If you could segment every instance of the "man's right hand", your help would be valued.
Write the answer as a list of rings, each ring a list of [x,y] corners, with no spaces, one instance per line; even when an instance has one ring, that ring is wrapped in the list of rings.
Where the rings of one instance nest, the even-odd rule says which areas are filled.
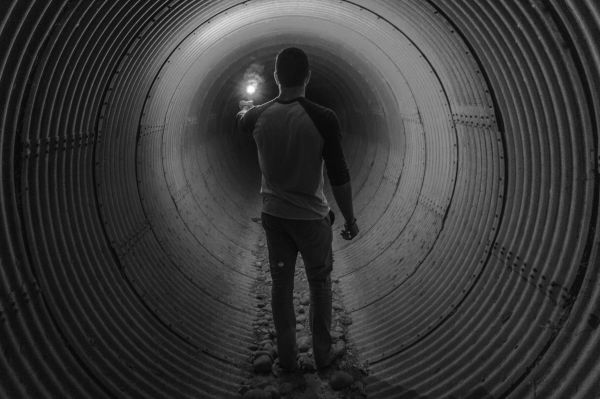
[[[348,222],[344,224],[344,230],[342,230],[341,235],[343,239],[348,240],[352,240],[359,233],[359,229],[356,222],[356,219],[355,219],[349,223]]]
[[[249,110],[252,106],[253,108],[253,100],[242,100],[239,102],[239,106],[240,110],[245,111]]]

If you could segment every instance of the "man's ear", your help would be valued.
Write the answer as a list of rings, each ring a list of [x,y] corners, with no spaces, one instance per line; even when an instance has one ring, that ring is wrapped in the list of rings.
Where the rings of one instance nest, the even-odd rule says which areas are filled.
[[[304,84],[305,86],[308,85],[309,82],[311,77],[311,71],[309,70],[306,78],[305,79]]]

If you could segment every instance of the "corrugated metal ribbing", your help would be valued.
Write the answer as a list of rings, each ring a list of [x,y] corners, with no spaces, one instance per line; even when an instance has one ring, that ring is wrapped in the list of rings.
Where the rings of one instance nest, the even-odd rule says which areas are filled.
[[[7,338],[3,340],[5,369],[15,378],[2,379],[2,388],[9,397],[86,397],[117,396],[170,397],[206,395],[229,396],[235,392],[240,369],[232,360],[215,357],[214,352],[183,337],[160,318],[160,313],[143,301],[134,289],[135,277],[128,277],[127,265],[118,260],[118,255],[130,253],[141,261],[150,251],[140,252],[136,247],[150,230],[137,201],[118,200],[136,195],[135,170],[127,167],[126,158],[112,157],[108,163],[98,153],[113,144],[127,149],[127,144],[113,139],[104,112],[111,100],[111,92],[128,59],[127,51],[140,32],[164,11],[163,2],[89,3],[65,2],[61,5],[39,2],[22,11],[25,2],[14,2],[5,26],[21,28],[11,32],[3,30],[3,39],[16,41],[16,46],[8,48],[8,73],[2,73],[3,81],[11,74],[23,75],[5,83],[13,97],[4,104],[14,107],[3,115],[15,119],[11,126],[13,146],[15,153],[2,158],[7,160],[14,156],[14,185],[6,192],[19,194],[20,220],[24,229],[21,242],[23,255],[5,261],[23,273],[29,270],[34,274],[18,284],[3,278],[8,285],[4,298],[12,300],[14,311],[9,313]],[[119,218],[107,224],[99,218],[99,207],[109,207],[119,212]],[[128,237],[121,241],[108,242],[105,230],[115,229]],[[110,195],[97,197],[106,178],[111,182]],[[25,304],[38,307],[29,320],[19,320],[19,315],[32,313]],[[9,236],[19,248],[17,227]],[[123,108],[134,109],[131,102]],[[141,98],[133,94],[131,101]],[[245,350],[241,344],[238,353]]]
[[[566,141],[580,144],[574,150],[573,161],[581,164],[579,173],[573,176],[578,182],[580,193],[574,199],[583,210],[577,215],[577,208],[561,204],[564,210],[580,220],[580,232],[574,233],[581,238],[576,245],[580,256],[574,251],[567,252],[566,257],[570,262],[565,264],[569,269],[569,278],[564,298],[563,313],[552,334],[553,341],[546,354],[531,371],[530,382],[539,397],[574,397],[591,398],[600,396],[600,368],[598,363],[600,335],[599,326],[600,306],[598,240],[598,179],[600,156],[598,152],[600,105],[599,91],[600,85],[600,50],[596,38],[600,30],[600,9],[597,3],[586,1],[569,1],[565,2],[552,2],[551,6],[538,5],[541,13],[548,19],[549,30],[558,38],[559,51],[564,53],[570,72],[565,78],[567,88],[571,83],[576,91],[575,101],[568,102],[569,107],[565,117],[569,117],[572,127],[561,131],[562,135],[571,135]],[[526,391],[522,385],[515,388],[515,397],[522,395]],[[568,234],[561,234],[560,241],[564,240]]]
[[[52,195],[65,195],[54,186],[48,187],[29,184],[29,164],[47,165],[47,159],[56,159],[56,153],[72,147],[86,147],[93,132],[93,121],[66,136],[47,133],[40,136],[34,133],[40,124],[48,128],[50,113],[40,109],[38,96],[44,95],[44,85],[57,83],[40,78],[56,65],[48,50],[63,32],[61,27],[71,10],[66,2],[49,3],[12,1],[2,3],[0,30],[2,59],[0,66],[2,169],[2,238],[1,251],[2,287],[0,300],[2,381],[0,391],[3,397],[36,397],[83,396],[87,393],[99,397],[105,396],[110,390],[88,371],[91,366],[68,338],[63,319],[56,306],[61,294],[60,289],[53,293],[46,282],[47,276],[40,271],[41,267],[52,274],[53,259],[47,254],[39,254],[55,244],[41,239],[36,243],[30,240],[31,234],[28,221],[35,217],[29,207],[29,201],[46,200],[44,206],[51,206]],[[35,230],[42,234],[53,228],[48,219],[35,220]],[[61,173],[62,180],[80,172],[73,168],[68,175]],[[89,159],[85,163],[89,171],[92,165]],[[86,230],[86,223],[81,223],[78,228]],[[65,73],[64,67],[59,67],[59,73]],[[90,222],[98,219],[95,213]],[[53,221],[57,226],[64,221]],[[93,12],[81,9],[80,13]],[[54,106],[51,99],[48,105]],[[88,117],[93,116],[88,110]]]
[[[340,0],[164,1],[160,0],[86,1],[5,0],[0,5],[0,398],[41,397],[235,397],[253,336],[255,261],[261,226],[251,220],[260,213],[256,171],[246,145],[231,133],[237,104],[236,82],[250,63],[269,65],[278,46],[291,43],[305,45],[314,59],[314,92],[326,99],[343,119],[361,234],[354,242],[335,241],[335,271],[353,320],[350,338],[370,367],[369,398],[453,397],[542,398],[600,398],[600,223],[599,212],[600,180],[600,7],[595,0],[472,1],[468,0]]]
[[[457,177],[450,178],[440,173],[425,173],[425,188],[452,182],[452,191],[446,193],[421,191],[418,199],[430,213],[413,215],[407,229],[400,235],[387,255],[388,260],[382,265],[365,271],[381,281],[381,288],[394,281],[391,288],[374,291],[366,306],[355,308],[353,332],[364,356],[370,361],[373,374],[369,385],[372,397],[401,397],[415,392],[436,397],[451,391],[462,397],[479,384],[471,382],[462,390],[453,379],[456,372],[475,374],[474,370],[466,370],[470,363],[463,360],[464,368],[459,370],[454,364],[456,358],[462,355],[474,338],[465,333],[474,329],[472,323],[463,334],[464,340],[453,339],[451,328],[459,311],[477,287],[498,224],[502,201],[503,172],[501,136],[496,124],[492,101],[478,65],[471,57],[469,48],[462,42],[451,25],[431,5],[420,3],[390,3],[380,10],[369,7],[410,37],[429,64],[433,79],[439,82],[440,88],[428,90],[415,79],[408,80],[412,89],[441,97],[432,101],[424,99],[417,103],[423,119],[442,117],[448,127],[437,134],[427,123],[422,126],[426,140],[424,168],[435,171],[436,165],[456,153],[456,159],[452,164]],[[437,227],[431,243],[413,242],[416,233]],[[355,277],[346,291],[360,291],[364,279]],[[437,152],[430,147],[430,140],[443,143]],[[441,100],[445,103],[445,111],[429,103]],[[416,63],[415,68],[424,68]]]

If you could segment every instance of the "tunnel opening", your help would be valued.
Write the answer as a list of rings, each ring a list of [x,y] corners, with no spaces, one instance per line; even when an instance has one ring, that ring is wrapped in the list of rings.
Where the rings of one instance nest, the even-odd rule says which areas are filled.
[[[239,100],[252,99],[256,106],[277,97],[278,90],[273,78],[275,55],[283,48],[291,46],[302,46],[311,55],[312,77],[307,89],[307,98],[324,105],[343,115],[341,119],[344,140],[345,152],[354,157],[360,147],[368,146],[367,142],[383,141],[390,133],[386,131],[385,120],[381,121],[374,120],[376,115],[381,115],[383,107],[379,103],[382,97],[375,94],[364,78],[370,71],[356,72],[343,58],[326,50],[310,47],[310,38],[303,42],[296,37],[294,43],[288,38],[278,38],[279,44],[261,48],[256,42],[249,45],[250,52],[246,54],[237,52],[231,57],[226,57],[222,60],[223,68],[215,68],[221,75],[207,79],[213,85],[206,88],[200,85],[187,117],[188,121],[205,121],[204,125],[195,126],[188,134],[202,136],[200,140],[201,145],[212,145],[211,150],[207,152],[215,161],[210,164],[227,163],[231,169],[228,180],[232,182],[230,193],[243,198],[257,197],[260,177],[254,141],[251,135],[243,136],[236,130],[235,121],[231,116],[237,114]],[[251,97],[244,93],[250,75],[256,77],[260,80],[257,93]]]
[[[262,230],[252,219],[260,214],[259,176],[252,139],[236,137],[233,122],[245,73],[252,64],[264,66],[264,100],[277,93],[271,82],[274,54],[289,44],[307,48],[313,62],[313,78],[307,96],[337,111],[343,126],[361,235],[354,243],[335,241],[335,273],[352,323],[348,336],[370,368],[368,397],[563,397],[586,398],[598,395],[598,267],[598,135],[600,63],[598,4],[590,1],[534,1],[504,4],[493,1],[302,1],[161,1],[104,3],[11,1],[0,4],[0,82],[1,210],[0,397],[234,397],[253,336],[248,328],[255,318],[256,246]]]
[[[365,327],[356,332],[356,340],[373,365],[393,360],[441,327],[455,300],[460,302],[475,280],[467,276],[482,272],[480,263],[463,264],[452,286],[441,289],[442,295],[428,294],[428,305],[439,310],[397,332],[393,342],[404,349],[388,352],[387,330],[414,318],[414,302],[402,300],[403,296],[414,297],[414,290],[407,290],[420,275],[419,284],[435,286],[440,277],[428,271],[437,263],[428,259],[441,240],[458,177],[474,181],[464,167],[459,177],[459,160],[471,165],[475,155],[467,151],[474,132],[457,130],[452,102],[469,102],[454,95],[483,97],[489,102],[485,84],[470,89],[476,94],[467,94],[459,81],[449,88],[444,74],[457,60],[434,61],[435,52],[428,54],[414,41],[375,12],[366,13],[375,25],[365,24],[365,17],[355,14],[366,10],[347,4],[335,7],[334,27],[321,25],[320,10],[299,11],[290,3],[294,16],[272,10],[267,3],[251,8],[233,9],[201,26],[178,45],[155,79],[142,113],[140,131],[159,125],[158,134],[144,135],[137,139],[138,185],[146,215],[167,256],[177,260],[173,270],[201,287],[205,274],[220,282],[202,292],[218,302],[237,308],[239,288],[249,285],[248,261],[259,232],[249,221],[260,212],[256,193],[256,162],[252,142],[245,139],[244,152],[230,153],[236,139],[232,124],[239,97],[238,82],[231,79],[245,73],[243,60],[252,55],[259,64],[269,62],[268,73],[272,75],[273,55],[287,43],[302,43],[312,57],[313,82],[307,95],[315,95],[339,113],[346,136],[344,141],[353,182],[356,212],[359,220],[365,220],[364,237],[356,246],[337,241],[336,271],[344,291],[353,293],[346,298],[350,313]],[[489,183],[493,174],[502,173],[496,140],[488,140],[491,154],[480,166]],[[405,312],[391,320],[380,304],[406,303]],[[486,127],[495,125],[492,104],[474,111],[490,121]],[[490,210],[502,205],[494,198],[491,207],[476,220],[491,225]],[[154,287],[157,282],[135,275],[142,287]],[[480,240],[473,250],[480,254],[489,250]],[[472,187],[460,191],[464,200],[470,199]],[[450,38],[451,46],[466,47],[456,38]],[[169,292],[182,291],[182,286],[175,282]],[[189,252],[186,260],[177,259],[182,251]],[[187,324],[191,330],[195,317],[190,314]],[[194,93],[198,103],[188,107]],[[213,45],[212,36],[218,37],[218,46]],[[170,237],[174,232],[178,237],[175,243]],[[199,125],[182,123],[191,119]],[[483,205],[471,202],[477,208]]]

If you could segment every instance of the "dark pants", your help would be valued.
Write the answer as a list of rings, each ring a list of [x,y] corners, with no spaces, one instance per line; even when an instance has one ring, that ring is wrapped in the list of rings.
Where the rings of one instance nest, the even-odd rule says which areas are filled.
[[[317,366],[324,365],[328,362],[331,341],[330,332],[332,305],[331,280],[330,276],[333,262],[332,251],[332,230],[329,217],[319,220],[297,220],[285,219],[262,213],[262,223],[266,233],[272,282],[272,307],[274,324],[277,335],[277,344],[280,364],[281,368],[290,369],[296,365],[296,322],[293,296],[295,265],[298,251],[302,254],[310,290],[310,308],[309,321],[312,332],[314,357]]]

